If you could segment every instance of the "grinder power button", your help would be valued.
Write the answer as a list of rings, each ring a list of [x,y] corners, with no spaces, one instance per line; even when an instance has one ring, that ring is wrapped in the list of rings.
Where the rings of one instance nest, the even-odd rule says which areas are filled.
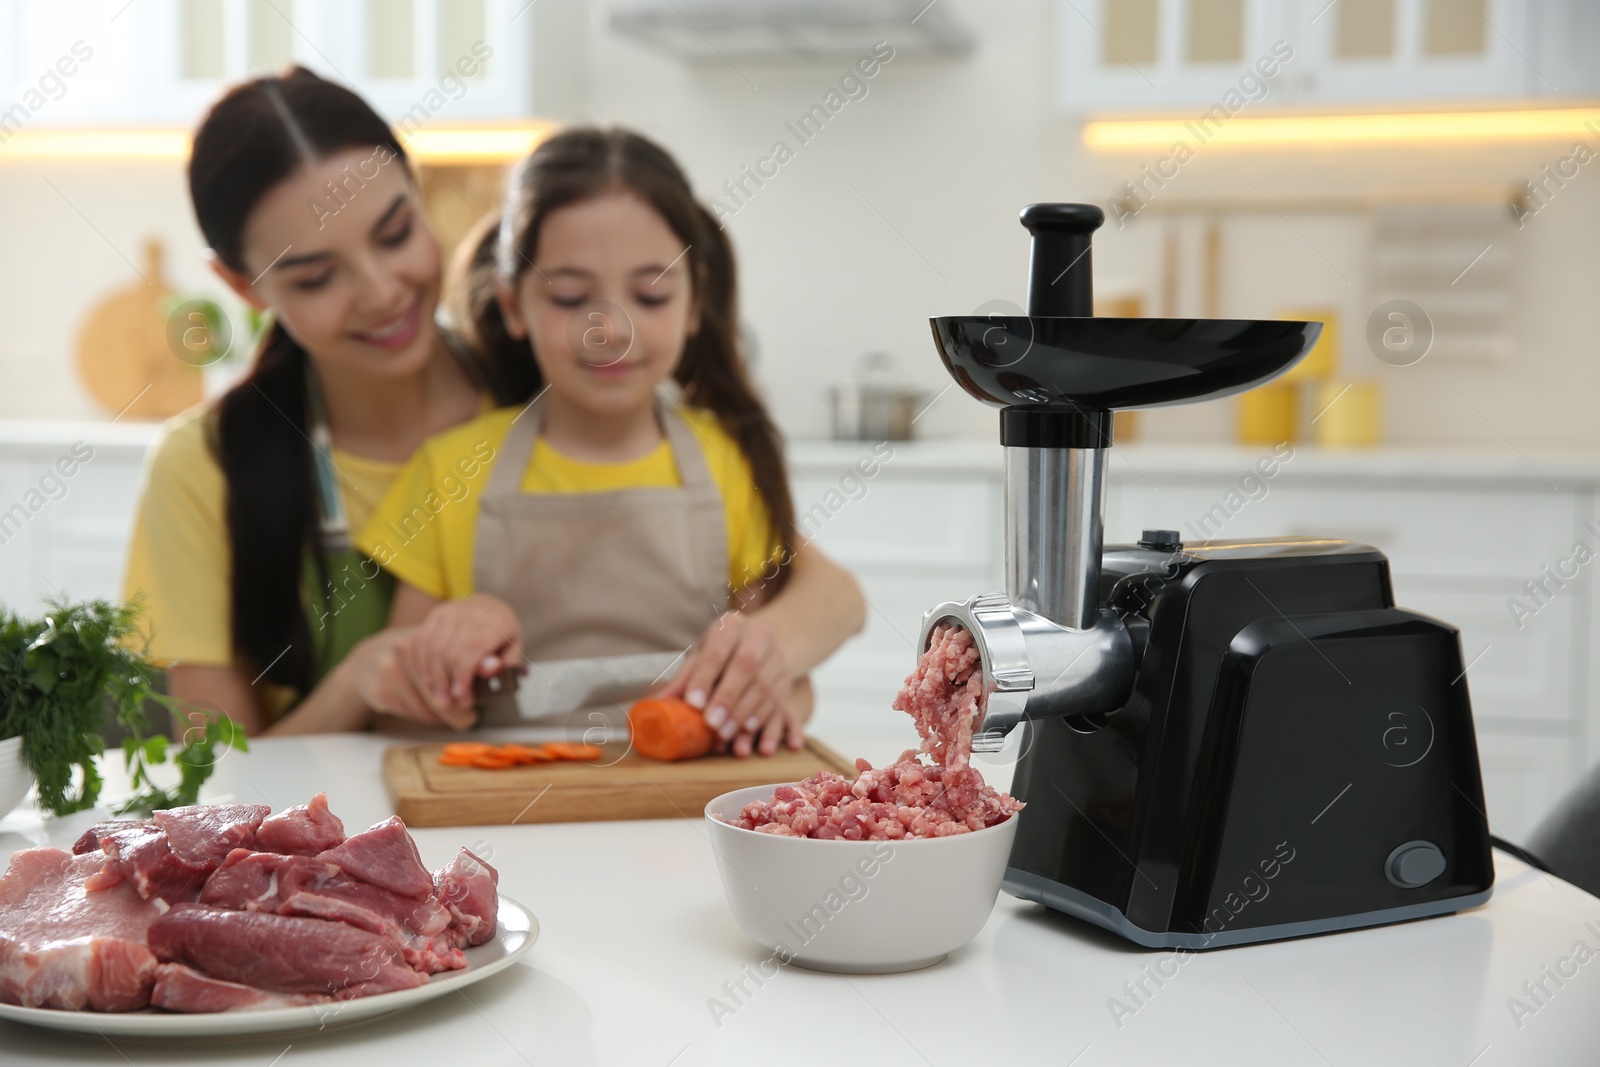
[[[1388,856],[1385,866],[1385,873],[1390,882],[1400,888],[1418,888],[1434,880],[1445,870],[1446,862],[1443,852],[1434,844],[1423,839],[1405,843],[1395,848]]]

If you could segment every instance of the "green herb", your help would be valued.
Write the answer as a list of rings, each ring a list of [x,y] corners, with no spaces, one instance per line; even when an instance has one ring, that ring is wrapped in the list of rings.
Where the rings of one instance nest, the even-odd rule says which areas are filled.
[[[243,729],[225,715],[212,716],[184,708],[152,687],[152,666],[129,643],[136,633],[137,604],[117,605],[100,599],[76,604],[52,599],[45,617],[32,621],[7,613],[0,617],[0,738],[23,737],[23,753],[37,781],[39,806],[57,817],[95,806],[103,783],[94,759],[105,751],[106,706],[109,701],[117,723],[128,733],[121,747],[135,794],[114,810],[121,815],[195,803],[223,748],[248,749]],[[175,721],[193,722],[176,748],[160,733],[152,736],[146,701],[166,706]],[[172,789],[158,788],[148,771],[170,760],[179,768],[179,784]]]

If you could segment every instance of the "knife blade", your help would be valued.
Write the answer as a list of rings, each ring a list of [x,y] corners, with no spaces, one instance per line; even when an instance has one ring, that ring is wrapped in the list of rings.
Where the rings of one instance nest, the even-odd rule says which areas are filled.
[[[686,653],[682,651],[529,662],[526,674],[516,681],[515,700],[518,720],[541,719],[599,705],[630,702],[642,696],[652,687],[670,677]]]

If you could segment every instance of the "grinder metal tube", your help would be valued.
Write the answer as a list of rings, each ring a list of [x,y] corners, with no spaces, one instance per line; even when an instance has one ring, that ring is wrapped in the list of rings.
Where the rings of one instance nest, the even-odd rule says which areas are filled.
[[[1006,589],[1010,603],[1072,630],[1092,630],[1098,616],[1098,587],[1103,544],[1104,448],[1058,448],[1015,446],[1005,448],[1006,476]]]

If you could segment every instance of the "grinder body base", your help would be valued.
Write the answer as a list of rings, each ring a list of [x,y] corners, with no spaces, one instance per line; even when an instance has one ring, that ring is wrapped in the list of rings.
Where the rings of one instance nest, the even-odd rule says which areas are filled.
[[[1214,543],[1191,551],[1112,546],[1105,551],[1100,580],[1101,605],[1121,616],[1135,645],[1136,681],[1126,706],[1107,716],[1029,720],[1012,792],[1025,803],[1005,884],[1013,894],[1079,916],[1145,945],[1199,949],[1399,921],[1474,907],[1489,897],[1493,878],[1487,822],[1458,632],[1447,624],[1394,607],[1387,561],[1378,550],[1344,541],[1289,539]]]

